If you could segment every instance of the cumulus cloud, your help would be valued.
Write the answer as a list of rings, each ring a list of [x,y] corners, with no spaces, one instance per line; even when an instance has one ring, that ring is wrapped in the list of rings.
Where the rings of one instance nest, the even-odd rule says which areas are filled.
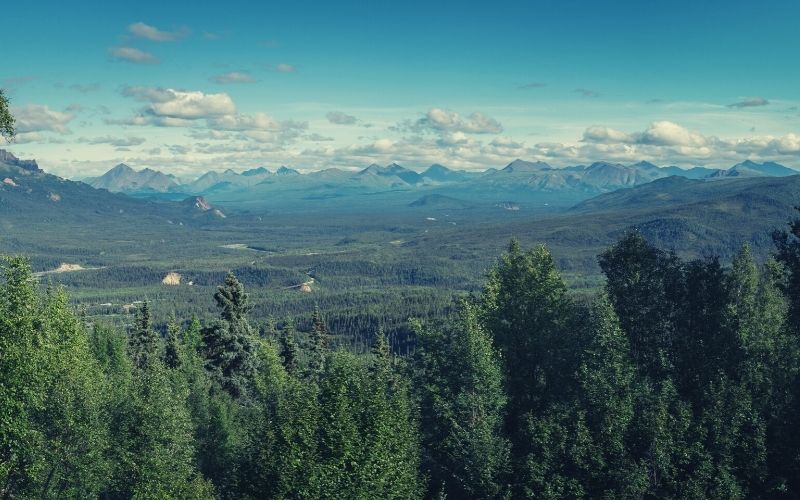
[[[225,93],[206,94],[200,91],[188,91],[165,88],[158,88],[134,86],[124,88],[122,92],[124,96],[130,97],[148,103],[139,116],[172,119],[176,120],[175,125],[182,124],[186,121],[232,115],[237,111],[233,101],[229,95]]]
[[[11,111],[15,117],[17,132],[22,134],[27,133],[52,132],[64,135],[71,133],[67,126],[70,121],[74,119],[74,114],[52,110],[46,105],[31,104],[20,107],[13,107]]]
[[[307,124],[303,122],[285,121],[280,121],[276,120],[267,114],[262,112],[256,113],[248,114],[242,113],[230,114],[209,118],[208,123],[209,128],[216,130],[239,131],[253,130],[268,131],[281,131],[293,129],[298,130],[306,129]]]
[[[665,146],[677,146],[700,147],[707,145],[708,139],[701,134],[689,130],[673,122],[664,120],[652,122],[645,131],[630,134],[611,128],[603,126],[593,126],[586,129],[583,134],[582,142],[605,144],[635,144]]]
[[[252,141],[266,145],[286,144],[300,137],[308,127],[308,123],[291,120],[278,120],[264,112],[248,113],[238,113],[231,97],[225,93],[207,93],[195,91],[137,86],[133,86],[122,89],[122,95],[147,103],[134,117],[122,120],[105,120],[109,124],[173,127],[190,127],[195,129],[189,132],[189,136],[199,140],[230,141]],[[207,146],[203,151],[208,151],[211,146]]]
[[[647,144],[667,146],[680,146],[701,147],[707,145],[707,140],[703,135],[691,131],[675,123],[668,121],[657,121],[652,123],[642,134],[637,137],[637,142],[643,144]]]
[[[137,64],[158,64],[160,61],[154,55],[132,47],[114,47],[109,50],[109,54],[112,59],[129,62]]]
[[[738,109],[752,107],[760,107],[765,106],[769,104],[768,100],[762,97],[750,97],[728,105],[729,108],[734,108]]]
[[[618,142],[626,143],[632,141],[631,137],[627,134],[621,131],[611,128],[603,126],[593,126],[588,128],[584,131],[582,141],[586,142],[601,143],[613,143]]]
[[[188,28],[181,28],[175,31],[163,31],[153,26],[140,22],[136,22],[128,26],[128,31],[136,37],[158,42],[165,42],[174,41],[180,38],[186,37],[189,33]]]
[[[330,123],[334,124],[343,125],[352,125],[357,123],[358,119],[354,116],[343,112],[337,111],[327,112],[326,117]]]
[[[247,73],[234,71],[218,75],[211,78],[211,81],[220,84],[243,83],[254,83],[256,80],[252,76]]]
[[[503,127],[497,120],[479,112],[474,112],[465,118],[453,111],[441,108],[433,108],[428,111],[424,117],[416,121],[411,127],[413,130],[420,131],[457,132],[476,134],[496,134],[503,132]]]

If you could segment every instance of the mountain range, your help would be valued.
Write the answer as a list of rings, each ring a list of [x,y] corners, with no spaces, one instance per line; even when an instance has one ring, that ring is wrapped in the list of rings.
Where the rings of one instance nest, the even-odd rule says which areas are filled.
[[[629,164],[602,162],[557,168],[541,161],[532,162],[517,159],[500,169],[491,168],[484,171],[454,170],[437,163],[420,172],[392,163],[385,166],[374,164],[357,171],[332,168],[305,173],[284,166],[273,172],[262,166],[239,173],[230,169],[223,171],[210,171],[191,181],[182,182],[176,177],[148,168],[137,171],[121,163],[101,176],[83,180],[93,187],[139,196],[150,196],[182,199],[191,196],[203,196],[216,203],[231,207],[251,210],[280,208],[289,205],[294,207],[357,206],[374,203],[377,196],[390,205],[405,206],[425,195],[436,194],[485,205],[494,204],[501,200],[526,203],[530,206],[570,206],[597,195],[649,183],[658,179],[674,176],[690,179],[715,180],[732,177],[780,177],[794,175],[800,172],[772,162],[758,163],[748,160],[726,169],[699,167],[684,169],[674,166],[661,167],[645,161]]]
[[[210,223],[225,217],[224,213],[202,197],[190,196],[178,203],[159,200],[139,199],[120,193],[113,193],[106,189],[97,189],[83,182],[71,181],[42,171],[33,160],[20,160],[4,150],[0,150],[0,226],[5,234],[14,234],[14,228],[20,225],[34,226],[52,223],[83,228],[96,224],[114,224],[122,227],[133,224],[160,224],[193,225]],[[132,169],[115,167],[114,172],[119,175],[118,179],[131,176]],[[144,173],[153,179],[157,176]]]

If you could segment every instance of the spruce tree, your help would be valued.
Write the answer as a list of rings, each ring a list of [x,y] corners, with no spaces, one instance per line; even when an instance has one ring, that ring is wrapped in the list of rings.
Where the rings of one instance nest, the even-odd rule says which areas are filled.
[[[206,368],[217,383],[235,398],[246,397],[257,369],[257,357],[255,353],[254,334],[247,317],[250,307],[248,294],[244,291],[244,287],[232,273],[228,273],[224,285],[219,287],[214,297],[220,312],[221,320],[202,330],[203,346],[203,355],[206,362]]]
[[[38,299],[29,262],[22,258],[4,258],[1,262],[4,281],[0,286],[0,496],[8,498],[30,490],[36,483],[45,466],[44,441],[41,430],[34,424],[33,415],[43,407],[46,383],[46,369],[39,348],[42,342],[38,327]]]
[[[279,337],[280,354],[284,368],[291,375],[296,375],[298,368],[298,351],[295,339],[295,331],[293,323],[288,319]]]
[[[619,318],[622,329],[629,338],[631,351],[634,362],[648,377],[662,378],[671,373],[673,368],[670,354],[675,336],[676,299],[683,296],[681,271],[676,257],[657,249],[648,243],[638,231],[627,232],[614,246],[599,256],[599,264],[606,277],[606,292]]]
[[[164,362],[167,367],[171,369],[179,368],[181,364],[181,347],[180,342],[181,330],[173,314],[168,322],[167,327],[165,347],[164,358]]]
[[[135,364],[138,368],[142,368],[146,365],[152,362],[152,358],[158,356],[159,346],[159,339],[152,327],[152,321],[150,313],[149,303],[146,299],[137,310],[135,314],[134,323],[130,336],[129,343],[131,356]]]
[[[538,246],[524,253],[516,241],[512,241],[507,252],[490,272],[482,298],[481,311],[483,325],[492,336],[503,358],[508,401],[504,428],[512,443],[512,460],[516,478],[522,482],[533,454],[530,420],[551,403],[565,398],[575,390],[574,374],[577,367],[580,344],[580,329],[575,326],[576,318],[574,306],[567,294],[567,287],[557,271],[551,253],[543,246]],[[516,494],[527,494],[519,489]]]
[[[309,357],[309,364],[308,368],[309,374],[312,378],[318,378],[323,371],[329,347],[329,334],[318,307],[315,307],[311,322],[312,328],[310,340]]]
[[[458,323],[445,330],[425,328],[420,324],[416,325],[418,348],[415,365],[417,390],[421,406],[421,418],[424,452],[423,466],[429,475],[429,496],[439,492],[450,498],[498,498],[509,492],[507,487],[510,470],[509,441],[503,436],[503,417],[506,403],[500,359],[490,337],[479,323],[475,307],[463,302]]]
[[[788,302],[788,326],[794,334],[800,336],[800,217],[788,222],[789,230],[776,230],[773,234],[773,238],[776,248],[776,260],[782,264],[785,272],[786,278],[782,285]],[[799,212],[800,207],[796,207]]]

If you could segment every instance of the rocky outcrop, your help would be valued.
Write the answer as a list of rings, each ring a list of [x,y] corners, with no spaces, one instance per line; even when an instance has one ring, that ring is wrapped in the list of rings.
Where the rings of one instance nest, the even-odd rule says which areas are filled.
[[[0,163],[2,163],[20,168],[26,170],[33,172],[42,172],[35,160],[20,160],[14,155],[10,152],[5,150],[0,149]]]

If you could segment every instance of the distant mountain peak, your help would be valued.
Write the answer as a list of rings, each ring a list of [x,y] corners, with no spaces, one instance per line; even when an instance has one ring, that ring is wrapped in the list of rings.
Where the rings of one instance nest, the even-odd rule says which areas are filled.
[[[651,170],[660,168],[658,166],[650,162],[642,160],[638,162],[631,165],[630,166],[630,167],[635,168]]]
[[[551,166],[545,162],[540,161],[532,162],[519,159],[515,159],[500,171],[512,173],[510,172],[535,172],[551,168]]]
[[[120,163],[111,168],[108,172],[107,170],[106,174],[111,173],[133,172],[134,172],[134,169],[124,163]]]
[[[281,166],[276,172],[277,175],[300,175],[300,172],[294,169],[290,168],[286,166]]]
[[[262,167],[255,168],[247,170],[241,173],[242,176],[250,176],[263,175],[270,174],[269,170],[262,166]]]
[[[86,183],[96,188],[101,188],[113,192],[145,192],[149,191],[162,192],[166,192],[179,184],[175,177],[151,168],[147,168],[137,171],[123,163],[119,163],[101,176],[84,180]]]
[[[722,171],[716,176],[720,177],[741,176],[759,176],[782,177],[800,174],[800,172],[775,162],[767,162],[759,163],[748,159],[733,166],[726,171]]]
[[[454,172],[454,171],[445,166],[438,164],[433,164],[428,167],[422,174],[424,176],[429,176],[432,174],[448,174]]]

